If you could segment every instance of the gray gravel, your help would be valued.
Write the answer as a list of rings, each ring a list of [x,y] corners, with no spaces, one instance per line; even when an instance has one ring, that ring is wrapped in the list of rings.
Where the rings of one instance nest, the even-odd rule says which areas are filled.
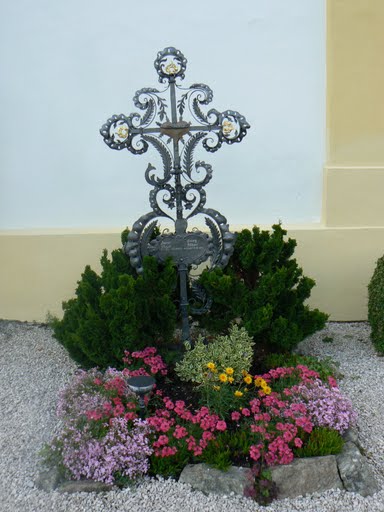
[[[76,368],[62,347],[53,339],[49,328],[27,323],[0,321],[0,409],[1,413],[0,446],[0,512],[94,511],[165,512],[199,512],[236,510],[241,511],[285,511],[384,512],[384,489],[372,497],[364,498],[359,495],[342,491],[332,491],[289,500],[275,501],[270,507],[261,507],[248,499],[231,497],[206,496],[199,492],[192,492],[188,486],[172,481],[147,479],[136,489],[97,494],[78,493],[71,495],[56,492],[48,493],[38,490],[33,483],[39,472],[39,461],[38,452],[44,443],[49,441],[58,424],[55,415],[57,391],[66,384]],[[340,370],[344,376],[339,386],[352,400],[359,414],[358,431],[360,441],[382,489],[384,481],[384,437],[383,433],[384,417],[384,359],[376,356],[369,339],[369,326],[364,323],[329,323],[324,330],[305,340],[300,347],[303,352],[321,357],[329,356],[340,364]],[[327,337],[334,340],[327,343],[322,340]]]

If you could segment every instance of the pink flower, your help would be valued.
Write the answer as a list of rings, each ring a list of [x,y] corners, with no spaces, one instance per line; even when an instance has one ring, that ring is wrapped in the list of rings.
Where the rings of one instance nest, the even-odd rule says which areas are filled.
[[[215,437],[213,433],[209,431],[205,431],[202,433],[202,437],[205,441],[209,441],[214,439]]]
[[[249,453],[251,458],[256,461],[261,457],[260,449],[254,445],[251,445]]]
[[[332,387],[336,387],[337,389],[338,385],[337,382],[335,378],[331,376],[328,377],[328,382],[331,388]]]
[[[294,440],[294,444],[297,448],[301,448],[303,444],[302,440],[299,438],[295,438]]]
[[[173,434],[173,435],[176,439],[180,439],[187,436],[188,434],[188,432],[186,428],[182,426],[178,425],[177,425]]]
[[[169,457],[174,455],[177,453],[177,449],[176,447],[164,446],[161,451],[161,457]]]
[[[219,421],[218,421],[216,425],[216,429],[220,431],[225,431],[227,429],[227,425],[225,421],[221,420]]]
[[[241,411],[244,416],[250,416],[251,413],[249,409],[247,408],[243,408],[242,411]]]
[[[133,412],[129,412],[125,414],[124,417],[125,420],[130,421],[136,419],[137,417],[136,413]]]
[[[241,417],[241,414],[239,412],[235,411],[231,413],[231,419],[234,421],[239,421]]]

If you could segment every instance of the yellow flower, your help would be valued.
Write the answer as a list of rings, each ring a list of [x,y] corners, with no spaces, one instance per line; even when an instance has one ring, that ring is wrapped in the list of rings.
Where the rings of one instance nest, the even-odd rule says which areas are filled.
[[[228,378],[226,374],[225,373],[221,373],[219,376],[219,380],[224,383],[227,382]]]
[[[271,389],[267,384],[265,387],[264,385],[262,389],[265,394],[268,395],[270,394],[272,390]]]
[[[257,377],[255,380],[255,385],[259,387],[261,387],[265,385],[266,385],[266,381],[261,377]]]
[[[234,382],[234,378],[232,377],[228,377],[228,382],[232,384]]]
[[[243,379],[246,384],[251,384],[253,379],[252,380],[252,376],[248,374],[243,378],[245,379]]]
[[[249,373],[245,370],[242,370],[242,373],[243,377],[247,376],[248,374]]]
[[[215,364],[213,362],[209,362],[207,365],[207,368],[211,370],[215,370]]]
[[[225,373],[228,375],[232,376],[234,372],[234,369],[232,367],[228,367],[225,369]]]
[[[220,386],[218,386],[214,385],[213,388],[214,390],[219,391],[220,390]]]
[[[234,394],[236,397],[240,397],[244,395],[243,394],[241,391],[238,390],[234,392]]]

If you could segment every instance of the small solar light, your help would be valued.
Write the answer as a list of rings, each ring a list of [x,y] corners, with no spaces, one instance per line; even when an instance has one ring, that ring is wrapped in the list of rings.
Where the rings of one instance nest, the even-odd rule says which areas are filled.
[[[152,391],[155,385],[155,378],[148,376],[135,376],[137,377],[132,377],[127,380],[127,384],[130,390],[134,392],[138,396],[140,411],[140,417],[143,418],[145,417],[145,403],[144,399],[145,395]]]

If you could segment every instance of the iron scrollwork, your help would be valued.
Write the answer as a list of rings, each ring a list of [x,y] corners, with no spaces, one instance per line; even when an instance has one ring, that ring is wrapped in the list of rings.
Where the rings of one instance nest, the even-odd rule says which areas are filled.
[[[209,152],[215,152],[225,143],[230,145],[242,141],[250,127],[245,117],[236,111],[228,110],[220,112],[213,108],[205,112],[203,108],[210,104],[213,98],[213,92],[206,84],[196,83],[187,88],[181,86],[188,63],[182,52],[173,47],[168,47],[158,53],[154,65],[163,89],[144,88],[136,92],[133,98],[134,105],[143,113],[134,112],[127,116],[123,114],[111,116],[100,130],[105,143],[112,149],[119,150],[126,149],[134,154],[144,154],[151,145],[161,157],[162,172],[150,163],[145,172],[145,179],[152,188],[148,197],[152,211],[140,217],[134,224],[125,245],[125,250],[133,265],[139,273],[143,271],[142,262],[144,256],[150,254],[162,261],[168,256],[172,257],[177,265],[180,278],[181,313],[183,325],[183,340],[189,339],[188,311],[189,302],[204,301],[201,311],[209,307],[209,300],[195,282],[190,287],[197,297],[188,299],[187,294],[188,266],[208,262],[211,267],[225,267],[233,251],[235,236],[229,229],[226,218],[215,210],[206,207],[206,193],[204,188],[212,179],[212,166],[204,161],[194,159],[194,152],[200,146]],[[162,218],[174,222],[175,233],[165,232],[153,239],[155,229]],[[210,234],[197,230],[187,231],[190,219],[202,215]],[[195,313],[200,308],[190,307]]]

